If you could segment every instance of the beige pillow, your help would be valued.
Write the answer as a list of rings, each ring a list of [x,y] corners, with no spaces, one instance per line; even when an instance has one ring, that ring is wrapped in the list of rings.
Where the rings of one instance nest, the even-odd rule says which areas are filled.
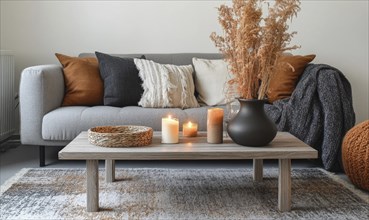
[[[216,60],[201,59],[197,58],[192,59],[195,70],[195,86],[198,93],[198,100],[203,103],[209,106],[222,105],[226,104],[225,92],[226,84],[230,77],[227,68],[227,63],[223,60],[220,59]]]
[[[193,79],[193,67],[189,65],[178,66],[169,64],[165,65],[154,62],[150,60],[140,59],[134,59],[136,66],[139,71],[139,75],[143,82],[143,86],[144,92],[138,104],[143,107],[162,108],[162,107],[181,108],[189,108],[200,107],[194,95],[195,89]]]

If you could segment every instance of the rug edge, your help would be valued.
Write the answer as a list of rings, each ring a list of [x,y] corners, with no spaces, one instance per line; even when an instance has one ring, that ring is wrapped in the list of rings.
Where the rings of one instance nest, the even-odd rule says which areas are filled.
[[[316,167],[314,168],[301,168],[304,169],[317,169],[324,173],[335,182],[339,183],[356,195],[360,198],[365,202],[369,204],[369,196],[367,193],[360,189],[355,187],[354,185],[349,183],[333,173],[330,172],[321,168]],[[0,187],[0,196],[5,192],[15,183],[22,177],[30,170],[34,169],[41,169],[37,168],[23,168],[3,183]],[[57,168],[56,169],[70,170],[80,169],[82,170],[86,168]],[[161,168],[138,168],[139,169],[163,169]],[[46,168],[46,169],[55,169],[55,168]],[[129,169],[138,169],[136,168],[128,168]],[[293,168],[296,169],[302,169],[300,168]],[[43,169],[45,169],[45,168],[40,168]]]
[[[341,178],[333,173],[330,172],[321,168],[316,168],[323,172],[329,177],[336,182],[340,183],[341,184],[346,188],[356,195],[364,201],[369,204],[369,197],[368,193],[367,193],[360,189],[356,187],[351,182],[351,184]]]
[[[4,192],[5,192],[15,183],[28,172],[28,171],[33,168],[22,168],[22,169],[18,171],[15,175],[12,176],[7,180],[0,186],[0,196],[2,196]]]

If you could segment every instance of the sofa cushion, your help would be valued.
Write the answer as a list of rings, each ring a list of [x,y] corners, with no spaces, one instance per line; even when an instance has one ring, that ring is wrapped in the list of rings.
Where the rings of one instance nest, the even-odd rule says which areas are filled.
[[[152,108],[158,107],[187,108],[200,107],[194,95],[195,89],[193,79],[193,67],[190,65],[180,65],[160,64],[150,60],[134,59],[135,64],[139,70],[139,75],[143,82],[144,92],[139,102],[139,106]]]
[[[198,98],[200,102],[204,103],[209,106],[222,105],[226,104],[226,99],[225,95],[226,91],[226,86],[227,82],[230,77],[227,68],[227,64],[224,60],[220,59],[215,60],[201,59],[194,57],[193,60],[193,64],[196,72],[195,75],[195,82],[196,90],[198,93]]]
[[[156,131],[161,131],[161,118],[169,115],[170,114],[179,119],[181,130],[183,122],[190,120],[197,123],[199,127],[199,131],[206,131],[207,109],[211,107],[190,108],[185,110],[183,110],[176,108],[145,108],[132,106],[122,108],[107,106],[84,107],[78,106],[72,106],[68,107],[62,107],[54,110],[48,113],[43,117],[42,126],[42,137],[44,140],[59,141],[69,141],[75,138],[81,131],[87,131],[90,127],[109,125],[140,125],[152,127]]]
[[[295,56],[282,56],[278,61],[279,63],[275,72],[271,79],[267,94],[269,102],[273,102],[285,98],[290,97],[295,89],[297,83],[300,76],[303,72],[307,64],[311,62],[315,57],[315,55],[311,55],[301,56],[297,55]]]
[[[82,107],[77,106],[72,106],[68,107],[62,107],[48,113],[43,117],[42,126],[42,138],[46,140],[52,140],[56,141],[65,140],[71,140],[77,136],[82,131],[87,131],[90,127],[109,125],[142,125],[151,127],[155,130],[161,130],[161,118],[170,114],[179,119],[181,123],[187,118],[186,114],[183,110],[175,108],[145,108],[132,106],[123,108],[108,106]]]
[[[99,68],[97,59],[89,57],[85,58],[72,57],[61,54],[55,53],[56,56],[60,62],[63,67],[64,80],[65,84],[65,93],[62,105],[65,106],[86,106],[101,105],[103,102],[103,84],[102,80],[100,76]]]
[[[99,63],[101,76],[104,82],[104,105],[120,107],[129,106],[137,106],[143,92],[142,85],[141,87],[142,81],[138,75],[138,71],[133,61],[133,58],[124,58],[116,57],[101,53],[95,52]]]

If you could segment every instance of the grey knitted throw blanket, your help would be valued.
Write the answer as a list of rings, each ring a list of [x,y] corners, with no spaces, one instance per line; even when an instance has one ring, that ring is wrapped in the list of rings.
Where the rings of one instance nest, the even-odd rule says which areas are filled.
[[[321,161],[326,170],[336,171],[341,169],[341,146],[342,140],[346,132],[355,125],[355,115],[352,102],[351,85],[342,73],[338,70],[330,66],[321,64],[309,64],[304,71],[291,97],[274,102],[273,105],[265,105],[265,109],[268,115],[276,124],[279,131],[285,131],[289,132],[307,144],[318,150]]]

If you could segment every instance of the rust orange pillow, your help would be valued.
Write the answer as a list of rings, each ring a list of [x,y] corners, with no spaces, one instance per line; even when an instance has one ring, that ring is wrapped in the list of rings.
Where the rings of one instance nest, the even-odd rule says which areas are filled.
[[[311,62],[315,57],[317,55],[309,55],[303,56],[298,55],[294,56],[284,56],[280,57],[278,61],[278,65],[276,71],[271,79],[268,91],[267,93],[269,102],[273,102],[285,98],[290,97],[294,90],[296,86],[298,80],[300,76],[303,72],[307,64]],[[289,63],[294,69],[294,70],[288,65]]]
[[[103,102],[103,93],[104,91],[103,82],[100,75],[98,62],[96,58],[92,57],[80,58],[76,57],[72,57],[61,54],[55,53],[56,56],[60,62],[63,68],[65,85],[65,93],[63,101],[62,106],[86,106],[101,105]]]

